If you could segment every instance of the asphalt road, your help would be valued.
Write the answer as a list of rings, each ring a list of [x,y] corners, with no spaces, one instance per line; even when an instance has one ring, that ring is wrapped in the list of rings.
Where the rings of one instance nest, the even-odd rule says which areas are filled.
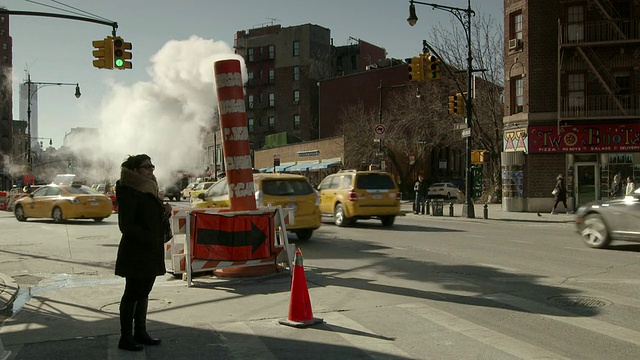
[[[360,221],[350,228],[339,228],[326,221],[310,241],[297,244],[303,251],[306,278],[314,312],[326,322],[304,330],[278,325],[277,320],[287,316],[290,278],[286,273],[255,279],[227,280],[199,277],[192,288],[169,276],[160,277],[152,293],[149,318],[150,331],[164,339],[160,348],[148,348],[135,358],[298,359],[302,353],[308,359],[632,359],[640,358],[639,245],[620,243],[610,250],[592,250],[582,245],[572,224],[528,221],[488,221],[409,215],[397,219],[393,228],[383,228],[379,221]],[[122,358],[130,355],[116,349],[118,335],[117,306],[123,282],[112,274],[119,235],[115,216],[99,224],[88,221],[73,221],[63,225],[41,220],[19,223],[12,218],[0,216],[0,271],[16,280],[22,288],[16,311],[0,328],[0,337],[11,359],[39,358],[44,353],[55,359]]]

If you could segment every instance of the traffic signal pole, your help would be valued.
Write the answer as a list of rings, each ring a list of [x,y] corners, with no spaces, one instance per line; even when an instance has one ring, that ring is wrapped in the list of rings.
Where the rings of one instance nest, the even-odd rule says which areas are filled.
[[[90,18],[79,16],[70,15],[53,13],[37,12],[29,11],[23,11],[9,10],[5,8],[0,8],[0,14],[17,15],[34,16],[47,17],[60,18],[88,22],[95,23],[112,27],[112,35],[116,37],[116,31],[118,27],[117,22],[106,21],[94,18]]]

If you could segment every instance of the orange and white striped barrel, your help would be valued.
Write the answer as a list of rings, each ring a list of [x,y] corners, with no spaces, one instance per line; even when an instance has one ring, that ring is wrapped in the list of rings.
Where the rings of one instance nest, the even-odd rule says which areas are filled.
[[[228,182],[230,207],[231,211],[257,210],[254,187],[251,157],[244,96],[240,60],[231,60],[222,60],[214,62],[214,73],[216,81],[218,104],[221,130],[223,135],[222,144],[226,166],[226,177]]]

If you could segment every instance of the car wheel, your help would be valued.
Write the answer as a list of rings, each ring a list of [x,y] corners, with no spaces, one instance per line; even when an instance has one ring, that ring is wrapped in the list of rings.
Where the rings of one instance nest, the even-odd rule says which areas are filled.
[[[21,205],[17,205],[15,208],[14,212],[15,216],[18,221],[23,222],[27,220],[27,218],[24,213],[24,210]]]
[[[383,216],[381,219],[382,225],[385,227],[389,227],[393,225],[395,220],[395,216]]]
[[[52,213],[53,222],[60,223],[64,221],[63,214],[62,210],[58,207],[57,206],[53,208]]]
[[[295,230],[294,232],[299,240],[302,241],[306,241],[310,239],[313,233],[313,230],[311,229],[303,229],[299,230]]]
[[[583,240],[587,246],[594,248],[604,248],[608,246],[611,241],[608,232],[606,225],[603,220],[601,216],[596,214],[587,215],[584,221],[584,226],[581,233]]]
[[[103,218],[93,218],[94,221],[99,223],[100,222],[104,221],[103,220]]]
[[[334,222],[336,226],[343,227],[347,226],[350,224],[350,220],[346,217],[343,207],[340,203],[335,206],[334,213]]]

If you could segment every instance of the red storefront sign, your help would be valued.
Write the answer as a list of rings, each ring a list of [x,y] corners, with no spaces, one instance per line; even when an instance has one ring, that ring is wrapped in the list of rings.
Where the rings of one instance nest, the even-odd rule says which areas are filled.
[[[557,126],[530,126],[528,129],[528,137],[529,153],[581,153],[594,152],[598,153],[617,152],[636,152],[640,151],[640,123],[631,123],[627,124],[612,124],[580,125],[562,126],[559,133]]]

